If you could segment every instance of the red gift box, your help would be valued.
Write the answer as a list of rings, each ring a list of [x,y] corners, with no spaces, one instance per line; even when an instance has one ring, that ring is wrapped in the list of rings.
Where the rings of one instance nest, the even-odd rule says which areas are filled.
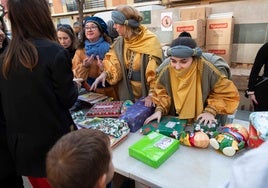
[[[109,101],[105,102],[100,102],[95,104],[87,111],[86,116],[89,117],[119,117],[119,116],[121,113],[121,108],[123,104],[123,101]]]

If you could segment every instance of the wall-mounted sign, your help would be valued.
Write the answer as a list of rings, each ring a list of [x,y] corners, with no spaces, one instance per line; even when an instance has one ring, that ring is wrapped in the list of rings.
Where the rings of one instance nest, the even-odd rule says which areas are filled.
[[[172,21],[173,23],[172,16],[172,12],[164,12],[162,13],[161,14],[161,30],[164,31],[172,31]]]
[[[151,11],[149,10],[147,11],[140,11],[143,15],[143,21],[140,23],[145,24],[151,24]]]

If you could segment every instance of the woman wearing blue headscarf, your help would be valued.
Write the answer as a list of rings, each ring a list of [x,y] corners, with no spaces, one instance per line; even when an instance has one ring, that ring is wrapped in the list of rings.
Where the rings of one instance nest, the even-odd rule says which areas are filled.
[[[108,35],[107,26],[103,19],[98,17],[94,16],[85,18],[84,23],[82,34],[82,39],[76,51],[72,61],[73,66],[73,70],[75,78],[81,78],[84,82],[85,80],[90,86],[100,74],[103,70],[103,66],[102,61],[106,53],[109,51],[110,45],[112,42],[111,38]]]

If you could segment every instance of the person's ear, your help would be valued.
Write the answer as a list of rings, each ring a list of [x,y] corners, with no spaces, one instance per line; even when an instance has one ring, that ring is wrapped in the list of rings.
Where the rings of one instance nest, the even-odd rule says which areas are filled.
[[[106,176],[108,175],[104,174],[98,179],[96,186],[94,187],[97,188],[106,188],[106,179],[107,177]]]

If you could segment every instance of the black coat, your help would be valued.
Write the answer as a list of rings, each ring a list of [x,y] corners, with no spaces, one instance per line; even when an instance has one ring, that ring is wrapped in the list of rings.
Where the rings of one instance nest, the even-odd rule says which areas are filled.
[[[2,108],[1,99],[0,101],[0,167],[1,165],[0,172],[0,187],[23,187],[23,183],[22,178],[21,176],[17,176],[16,173],[15,165],[8,147],[6,138],[6,134],[5,121]],[[3,42],[2,44],[2,48],[0,50],[0,54],[2,54],[8,45],[9,41],[10,40],[6,37]]]
[[[9,149],[15,161],[16,169],[19,174],[26,176],[45,177],[45,163],[46,153],[59,138],[75,127],[73,121],[69,112],[69,108],[76,102],[78,93],[76,85],[73,81],[73,74],[71,68],[71,60],[66,50],[56,43],[46,40],[40,40],[35,41],[39,56],[38,65],[31,71],[27,69],[17,62],[13,62],[7,80],[3,78],[2,70],[0,74],[0,93],[6,125],[6,132]],[[0,65],[1,71],[3,61],[1,58]]]

